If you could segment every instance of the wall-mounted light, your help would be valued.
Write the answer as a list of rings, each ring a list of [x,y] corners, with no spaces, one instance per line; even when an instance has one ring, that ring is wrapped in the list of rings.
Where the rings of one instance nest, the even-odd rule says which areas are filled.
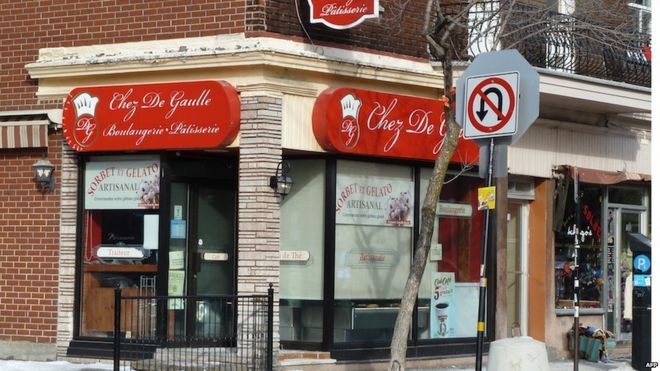
[[[55,167],[47,158],[42,158],[32,165],[35,173],[35,179],[40,186],[41,192],[50,192],[54,191],[55,187],[55,181],[53,173]]]
[[[290,170],[290,163],[287,161],[281,161],[277,166],[276,170],[275,175],[270,177],[270,187],[274,189],[276,193],[280,194],[283,197],[287,195],[290,191],[293,184],[293,179],[288,175],[287,175]]]

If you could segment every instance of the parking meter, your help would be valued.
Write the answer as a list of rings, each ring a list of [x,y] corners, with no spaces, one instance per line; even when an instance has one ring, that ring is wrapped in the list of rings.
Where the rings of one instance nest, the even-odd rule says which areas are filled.
[[[633,296],[632,300],[633,308],[632,341],[632,366],[637,370],[651,370],[646,366],[651,360],[651,253],[651,241],[645,236],[638,233],[628,233],[628,239],[633,255]]]

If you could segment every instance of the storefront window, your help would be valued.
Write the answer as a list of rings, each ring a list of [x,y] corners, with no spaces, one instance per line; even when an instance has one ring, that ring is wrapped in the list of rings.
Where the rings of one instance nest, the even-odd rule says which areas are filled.
[[[291,160],[291,169],[289,174],[296,182],[290,194],[283,199],[281,209],[280,284],[280,339],[286,341],[322,342],[323,324],[324,221],[325,169],[325,160]]]
[[[390,340],[410,266],[414,216],[414,185],[412,167],[345,161],[338,161],[336,189],[335,284],[334,343],[353,342],[385,342]]]
[[[137,157],[133,159],[98,157],[86,163],[83,192],[85,196],[83,226],[82,286],[81,336],[91,336],[110,337],[113,333],[114,287],[121,287],[125,295],[154,294],[158,255],[158,211],[160,199],[160,163],[157,157]],[[136,329],[121,328],[127,338]]]
[[[477,210],[478,188],[484,184],[482,179],[470,176],[460,176],[451,180],[443,186],[438,207],[428,262],[420,285],[418,311],[418,335],[420,339],[474,337],[478,316],[479,285],[481,257],[481,246],[483,242],[483,213]],[[422,168],[420,189],[426,191],[432,170]],[[424,191],[420,196],[422,200],[426,196]]]
[[[611,203],[621,204],[636,205],[643,205],[645,196],[646,193],[644,189],[636,188],[626,188],[610,187],[608,190],[608,202]]]
[[[604,280],[602,267],[603,255],[601,243],[601,237],[604,232],[603,221],[601,214],[603,190],[599,186],[584,184],[580,184],[579,188],[580,202],[579,217],[580,223],[577,229],[575,225],[576,217],[576,209],[573,194],[573,183],[568,183],[565,207],[555,207],[555,210],[564,210],[563,215],[554,216],[560,219],[555,235],[555,262],[556,308],[573,308],[574,274],[578,275],[580,283],[581,293],[580,307],[585,308],[601,308],[602,293]],[[580,245],[579,256],[579,267],[576,272],[574,261],[576,236]]]

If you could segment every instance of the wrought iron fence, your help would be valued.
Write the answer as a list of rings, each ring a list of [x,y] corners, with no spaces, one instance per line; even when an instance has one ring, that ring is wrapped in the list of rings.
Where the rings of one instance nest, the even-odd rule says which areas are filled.
[[[267,295],[234,296],[122,296],[120,288],[115,291],[115,312],[113,352],[114,370],[170,370],[174,371],[211,370],[272,370],[273,314],[273,290],[271,285]]]
[[[634,23],[608,23],[601,19],[586,18],[554,12],[522,3],[505,0],[494,0],[478,2],[468,8],[468,2],[463,0],[443,2],[440,9],[443,14],[456,17],[463,28],[457,27],[452,34],[451,41],[455,60],[469,60],[479,54],[496,49],[515,48],[534,66],[551,70],[650,87],[651,82],[651,65],[649,55],[650,35],[640,32]],[[431,59],[435,58],[431,49]],[[622,15],[620,22],[626,17]]]

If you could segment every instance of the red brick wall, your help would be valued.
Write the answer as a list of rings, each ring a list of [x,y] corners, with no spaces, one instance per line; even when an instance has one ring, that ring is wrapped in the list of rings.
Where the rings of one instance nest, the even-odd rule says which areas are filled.
[[[368,19],[356,27],[344,30],[335,30],[321,24],[309,24],[309,6],[307,0],[269,0],[266,6],[266,31],[300,37],[309,42],[308,34],[312,43],[339,43],[361,48],[367,48],[414,57],[427,58],[426,42],[422,34],[425,10],[427,0],[381,0],[380,5],[385,9],[378,18]]]
[[[44,155],[56,166],[55,173],[56,178],[60,175],[61,135],[50,135],[48,151],[44,148],[27,150],[0,150],[0,222],[0,340],[50,343],[55,342],[57,315],[59,236],[59,190],[52,193],[42,193],[34,180],[32,165]]]
[[[37,103],[35,96],[37,82],[29,78],[24,65],[36,61],[39,48],[54,47],[65,47],[204,36],[245,32],[246,19],[250,30],[263,30],[263,0],[173,0],[165,1],[143,0],[61,0],[57,1],[0,1],[0,111],[44,108],[48,103]]]
[[[142,0],[63,0],[59,1],[0,1],[0,111],[27,110],[59,107],[62,101],[37,101],[35,94],[39,82],[29,78],[25,65],[36,61],[40,48],[64,47],[194,37],[244,32],[246,28],[251,31],[262,31],[264,20],[264,0],[176,0],[164,1]],[[0,264],[0,340],[54,343],[56,336],[59,236],[59,184],[55,193],[41,194],[33,180],[31,165],[45,154],[56,167],[55,176],[59,174],[62,138],[60,133],[50,133],[49,149],[19,150],[0,150]]]

